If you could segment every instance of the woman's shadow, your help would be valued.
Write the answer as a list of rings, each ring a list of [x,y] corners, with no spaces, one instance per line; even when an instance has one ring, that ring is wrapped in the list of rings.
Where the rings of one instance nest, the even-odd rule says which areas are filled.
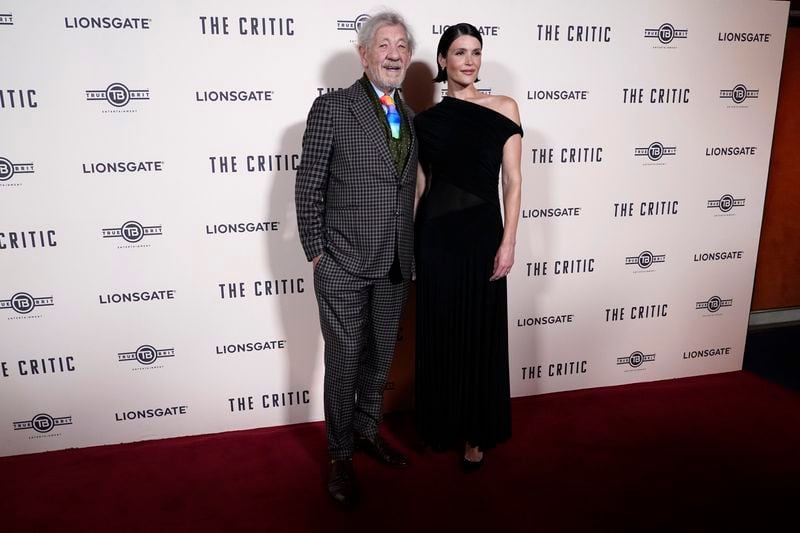
[[[438,85],[433,83],[435,73],[428,64],[420,61],[415,61],[410,64],[402,87],[402,95],[405,101],[415,113],[420,113],[425,110],[434,105],[435,93]]]
[[[481,69],[488,73],[480,85],[495,94],[516,95],[520,113],[521,125],[524,131],[521,160],[522,182],[521,210],[517,236],[516,261],[508,280],[509,359],[512,396],[526,396],[541,392],[539,381],[520,383],[519,371],[523,367],[534,367],[559,358],[559,354],[547,352],[550,345],[546,338],[549,332],[528,327],[520,329],[517,319],[540,316],[545,313],[546,302],[556,283],[552,279],[529,276],[527,264],[551,259],[553,251],[553,225],[542,219],[532,219],[522,212],[533,207],[556,206],[560,200],[551,186],[551,170],[543,164],[532,165],[529,156],[531,147],[551,146],[554,140],[546,134],[548,127],[536,121],[535,108],[522,100],[523,90],[519,87],[515,71],[498,62],[486,62]]]

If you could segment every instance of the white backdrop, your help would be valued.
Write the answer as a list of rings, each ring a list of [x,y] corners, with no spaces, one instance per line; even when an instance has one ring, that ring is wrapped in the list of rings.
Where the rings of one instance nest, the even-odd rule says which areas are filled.
[[[293,206],[294,179],[306,114],[316,95],[350,85],[361,73],[354,46],[359,18],[377,7],[357,2],[171,2],[39,1],[6,0],[0,7],[0,46],[3,50],[0,111],[0,455],[287,424],[322,418],[322,347],[310,270],[300,250]],[[446,25],[465,20],[485,34],[480,89],[516,98],[523,120],[523,197],[516,265],[510,279],[509,319],[512,393],[516,396],[741,369],[778,89],[789,3],[745,1],[630,1],[596,2],[483,2],[397,3],[419,41],[405,95],[412,104],[439,101],[442,86],[430,84],[438,38]]]

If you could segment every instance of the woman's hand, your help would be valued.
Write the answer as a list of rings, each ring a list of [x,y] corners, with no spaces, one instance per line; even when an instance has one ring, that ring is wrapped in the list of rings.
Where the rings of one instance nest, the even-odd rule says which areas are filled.
[[[494,260],[494,269],[490,281],[495,281],[508,275],[514,263],[514,244],[501,243],[501,244],[496,253]]]

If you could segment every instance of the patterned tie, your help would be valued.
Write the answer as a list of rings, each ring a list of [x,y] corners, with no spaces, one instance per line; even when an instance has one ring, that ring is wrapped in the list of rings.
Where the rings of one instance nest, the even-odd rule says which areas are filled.
[[[399,139],[400,135],[400,130],[401,120],[393,99],[390,95],[386,94],[380,97],[380,102],[387,116],[388,122],[390,127],[392,138]]]

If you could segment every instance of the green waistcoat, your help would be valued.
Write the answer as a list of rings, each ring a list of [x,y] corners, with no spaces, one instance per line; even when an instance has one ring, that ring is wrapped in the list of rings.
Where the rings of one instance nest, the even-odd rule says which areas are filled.
[[[386,114],[370,81],[365,74],[360,80],[365,91],[368,96],[373,103],[380,122],[383,126],[384,131],[389,150],[399,174],[401,174],[404,168],[409,155],[411,143],[411,132],[408,119],[403,108],[400,98],[399,90],[395,91],[395,105],[401,118],[400,138],[396,139],[392,138],[391,133]]]

